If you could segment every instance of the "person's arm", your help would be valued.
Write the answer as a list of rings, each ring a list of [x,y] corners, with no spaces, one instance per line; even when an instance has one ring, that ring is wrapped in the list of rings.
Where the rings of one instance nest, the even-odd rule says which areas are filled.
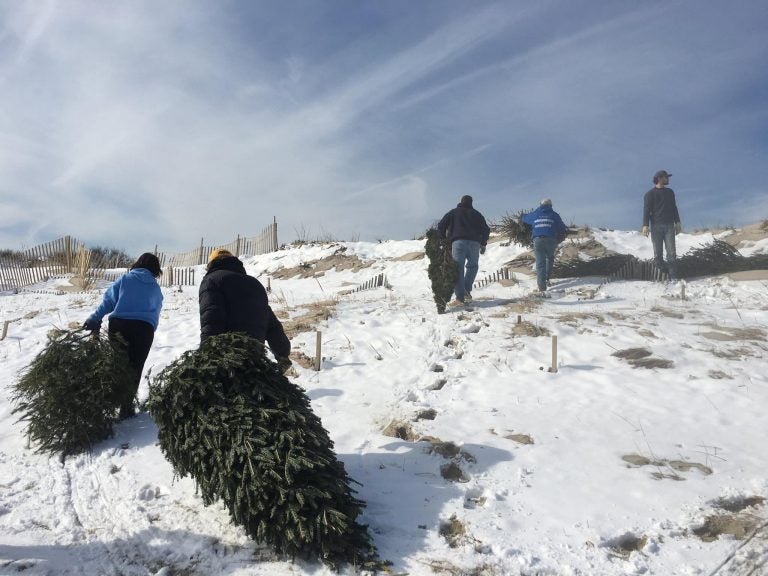
[[[670,189],[672,200],[672,205],[674,222],[675,234],[680,234],[682,231],[682,226],[677,206],[675,197],[674,192]]]
[[[567,232],[567,227],[564,223],[560,215],[558,214],[557,213],[556,223],[557,229],[557,233],[560,235],[565,235]]]
[[[486,246],[489,239],[490,233],[490,228],[487,223],[486,219],[480,214],[482,233],[482,237],[481,244],[484,248]]]
[[[529,212],[521,216],[521,221],[532,226],[535,220],[535,214],[536,210]]]
[[[288,358],[291,350],[290,340],[288,339],[280,322],[275,315],[269,306],[268,311],[269,317],[267,326],[266,339],[273,353],[277,359],[284,358]]]
[[[439,223],[437,227],[441,235],[441,237],[446,238],[448,229],[452,221],[453,209],[443,216]]]
[[[672,203],[674,214],[674,221],[676,224],[680,224],[681,222],[675,197],[674,192],[670,189],[672,199]]]
[[[159,325],[160,313],[162,309],[164,298],[159,283],[158,283],[153,291],[154,292],[151,299],[151,307],[154,319],[154,326],[156,331]]]
[[[208,338],[226,331],[226,308],[223,295],[217,287],[211,283],[202,283],[199,294],[199,306],[201,337],[201,344]]]
[[[643,228],[648,228],[651,214],[652,194],[651,192],[647,192],[644,197],[643,219],[642,224]]]
[[[86,320],[86,325],[93,327],[90,329],[98,329],[104,316],[112,312],[116,305],[120,295],[121,286],[122,282],[122,278],[118,278],[105,292],[101,303],[97,308]]]

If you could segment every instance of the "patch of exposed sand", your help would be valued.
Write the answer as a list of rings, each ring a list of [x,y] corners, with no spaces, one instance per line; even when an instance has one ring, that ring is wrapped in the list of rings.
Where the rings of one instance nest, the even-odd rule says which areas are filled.
[[[697,470],[706,476],[710,475],[714,472],[711,468],[700,463],[680,460],[674,460],[660,459],[656,458],[652,459],[638,454],[629,454],[622,456],[622,460],[628,464],[635,467],[652,466],[662,469],[668,468],[677,472],[688,472],[693,469]],[[685,479],[675,474],[665,474],[661,472],[656,472],[651,475],[657,479],[668,478],[678,480]]]
[[[304,312],[285,320],[281,321],[285,332],[289,339],[293,339],[297,334],[314,330],[320,322],[327,320],[331,317],[335,309],[336,301],[332,300],[320,301],[299,308]]]
[[[656,312],[663,316],[678,319],[683,319],[685,314],[670,309],[658,306],[651,307],[651,312]]]
[[[715,329],[705,332],[700,335],[711,340],[722,341],[766,341],[767,337],[766,333],[763,329],[755,327],[748,327],[744,328],[734,327],[726,327],[711,324],[707,326]]]
[[[740,281],[763,280],[768,280],[768,270],[750,270],[744,271],[735,272],[727,274],[727,277],[733,280]]]
[[[425,257],[425,252],[421,251],[419,252],[410,252],[394,258],[392,258],[392,261],[414,261],[419,260]]]
[[[558,248],[557,258],[564,260],[574,260],[581,259],[582,255],[592,258],[598,258],[616,255],[618,253],[605,247],[605,246],[593,238],[590,237],[585,241],[577,243],[565,241]]]
[[[371,266],[374,261],[363,261],[356,255],[347,255],[340,253],[339,253],[320,259],[304,263],[294,267],[280,269],[272,273],[271,276],[277,279],[322,277],[327,271],[334,270],[337,272],[348,270],[355,272],[362,270]]]
[[[560,314],[556,317],[559,322],[574,327],[578,326],[583,320],[593,320],[600,324],[606,324],[605,318],[601,314],[590,312],[571,312]]]
[[[629,348],[613,352],[612,356],[623,359],[634,368],[644,368],[648,369],[659,368],[666,369],[674,367],[674,363],[670,360],[652,357],[652,352],[646,348]]]
[[[702,525],[693,529],[693,533],[703,541],[707,542],[711,542],[717,539],[722,535],[731,535],[737,540],[743,540],[751,534],[758,526],[758,522],[755,517],[747,515],[724,514],[718,515],[708,516]]]
[[[721,239],[738,249],[745,242],[756,242],[764,239],[768,237],[768,220],[764,220],[761,222],[750,225],[737,230],[733,230],[730,234],[721,237]]]

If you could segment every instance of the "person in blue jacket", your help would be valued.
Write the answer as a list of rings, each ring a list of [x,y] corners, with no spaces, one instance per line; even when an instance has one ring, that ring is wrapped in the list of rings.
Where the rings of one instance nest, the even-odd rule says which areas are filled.
[[[135,372],[130,403],[121,406],[119,415],[121,419],[129,418],[135,414],[133,399],[136,397],[144,365],[153,341],[158,324],[163,301],[163,296],[157,279],[162,273],[158,257],[151,253],[145,253],[140,256],[127,273],[114,282],[105,292],[101,303],[94,313],[90,315],[84,324],[84,328],[96,332],[100,331],[103,317],[109,313],[108,333],[110,341],[126,345],[129,363]]]
[[[531,225],[536,265],[537,285],[540,293],[545,293],[547,289],[547,284],[550,277],[555,257],[555,253],[558,243],[566,236],[566,227],[558,213],[553,210],[551,199],[546,198],[541,201],[539,208],[521,217],[524,223]]]
[[[472,302],[471,290],[479,267],[479,256],[485,252],[490,233],[490,229],[483,215],[473,207],[473,198],[468,195],[463,195],[457,207],[445,214],[437,226],[440,233],[443,237],[450,241],[452,257],[457,266],[457,278],[454,290],[455,300],[449,303],[450,307],[466,305]]]

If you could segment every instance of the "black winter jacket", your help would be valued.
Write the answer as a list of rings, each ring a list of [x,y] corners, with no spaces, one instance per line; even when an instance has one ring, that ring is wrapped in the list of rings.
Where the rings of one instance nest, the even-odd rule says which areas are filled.
[[[269,306],[266,291],[260,282],[247,274],[241,261],[233,256],[216,259],[210,264],[209,269],[201,283],[199,291],[199,306],[201,330],[201,343],[211,336],[229,332],[244,332],[263,342],[268,343],[275,357],[288,357],[291,346],[281,324]]]
[[[447,238],[451,241],[462,239],[480,242],[482,246],[486,245],[490,234],[490,230],[483,215],[472,207],[460,203],[457,207],[446,213],[439,223],[438,228],[442,236]]]
[[[658,188],[654,187],[645,194],[644,199],[643,226],[666,224],[673,224],[681,222],[673,190],[666,187]]]

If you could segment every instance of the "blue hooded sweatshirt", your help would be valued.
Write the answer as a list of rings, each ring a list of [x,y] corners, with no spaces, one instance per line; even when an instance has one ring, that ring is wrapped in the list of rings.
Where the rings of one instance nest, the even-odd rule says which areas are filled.
[[[535,210],[523,216],[522,221],[532,226],[532,237],[548,236],[549,237],[556,237],[566,233],[566,227],[558,213],[553,210],[551,204],[542,204]]]
[[[149,323],[156,330],[158,325],[163,296],[157,281],[150,271],[144,268],[135,268],[114,282],[105,292],[101,304],[89,318],[90,321],[100,322],[104,316],[111,313],[112,317],[131,320],[139,320]]]

